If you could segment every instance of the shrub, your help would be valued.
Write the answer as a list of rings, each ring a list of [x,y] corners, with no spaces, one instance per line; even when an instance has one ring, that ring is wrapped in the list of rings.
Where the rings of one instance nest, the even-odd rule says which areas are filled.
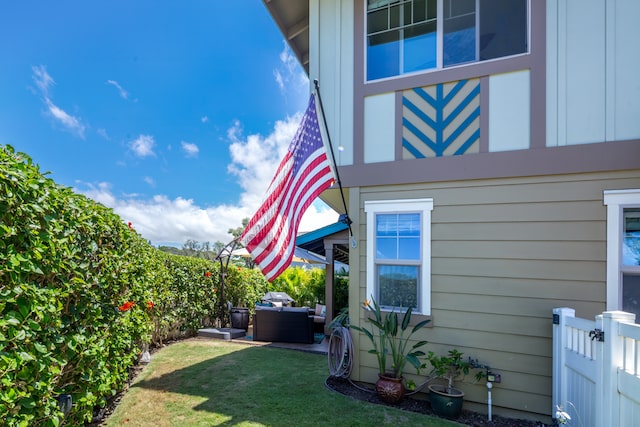
[[[165,339],[195,334],[199,328],[211,325],[218,317],[225,321],[228,313],[221,309],[227,301],[236,306],[247,305],[251,310],[267,291],[280,290],[289,293],[299,304],[311,306],[324,300],[324,270],[289,269],[279,281],[269,284],[258,270],[231,266],[226,273],[223,298],[219,263],[210,260],[169,254],[154,248],[135,231],[134,224],[126,224],[110,209],[55,182],[42,173],[26,154],[17,152],[10,146],[0,146],[0,266],[0,380],[0,417],[7,426],[46,425],[58,426],[64,420],[58,402],[59,395],[72,395],[73,406],[63,422],[69,425],[82,425],[120,391],[129,379],[130,368],[137,363],[142,347],[149,343],[161,344]]]
[[[74,405],[64,423],[78,426],[91,419],[95,408],[103,407],[124,385],[129,378],[129,368],[137,362],[142,344],[155,340],[161,341],[172,326],[189,333],[210,319],[216,300],[213,289],[218,274],[204,275],[216,269],[214,262],[164,254],[152,247],[137,233],[131,224],[126,224],[110,209],[55,183],[44,175],[26,154],[16,153],[11,146],[0,147],[0,265],[0,335],[0,416],[6,425],[60,425],[63,415],[58,406],[57,396],[70,393]]]

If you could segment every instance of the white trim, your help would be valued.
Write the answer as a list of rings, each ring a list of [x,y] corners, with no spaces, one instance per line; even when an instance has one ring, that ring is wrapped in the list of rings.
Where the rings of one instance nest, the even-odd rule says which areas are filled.
[[[621,287],[622,283],[621,264],[622,217],[624,208],[633,207],[640,207],[640,189],[627,189],[623,190],[608,190],[604,191],[604,204],[607,208],[607,244],[606,277],[606,307],[607,311],[618,310],[622,310],[622,293]]]
[[[433,208],[433,199],[412,199],[364,201],[364,210],[366,214],[366,280],[366,298],[370,298],[375,293],[375,213],[388,213],[421,212],[423,221],[421,233],[421,250],[422,254],[421,267],[420,307],[416,312],[426,315],[431,315],[431,212]]]

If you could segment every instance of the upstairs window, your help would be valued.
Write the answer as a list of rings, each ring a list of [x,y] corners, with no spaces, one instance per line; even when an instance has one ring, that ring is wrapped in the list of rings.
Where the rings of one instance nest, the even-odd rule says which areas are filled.
[[[367,81],[415,72],[442,68],[520,54],[528,52],[528,0],[368,0],[366,16],[367,22]]]

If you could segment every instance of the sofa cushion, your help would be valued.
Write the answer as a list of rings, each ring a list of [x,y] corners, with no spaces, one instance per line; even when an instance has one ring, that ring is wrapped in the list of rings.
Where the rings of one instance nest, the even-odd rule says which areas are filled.
[[[282,311],[287,312],[303,312],[308,314],[308,309],[305,307],[284,307],[283,306]]]
[[[315,315],[318,316],[325,317],[326,315],[326,305],[316,304],[315,311]]]

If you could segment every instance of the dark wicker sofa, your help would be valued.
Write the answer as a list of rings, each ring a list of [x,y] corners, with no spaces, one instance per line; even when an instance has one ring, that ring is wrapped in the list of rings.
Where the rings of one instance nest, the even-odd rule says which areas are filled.
[[[256,307],[256,311],[253,317],[253,341],[259,341],[280,342],[303,343],[314,343],[314,318],[309,312],[308,308],[302,307]]]

